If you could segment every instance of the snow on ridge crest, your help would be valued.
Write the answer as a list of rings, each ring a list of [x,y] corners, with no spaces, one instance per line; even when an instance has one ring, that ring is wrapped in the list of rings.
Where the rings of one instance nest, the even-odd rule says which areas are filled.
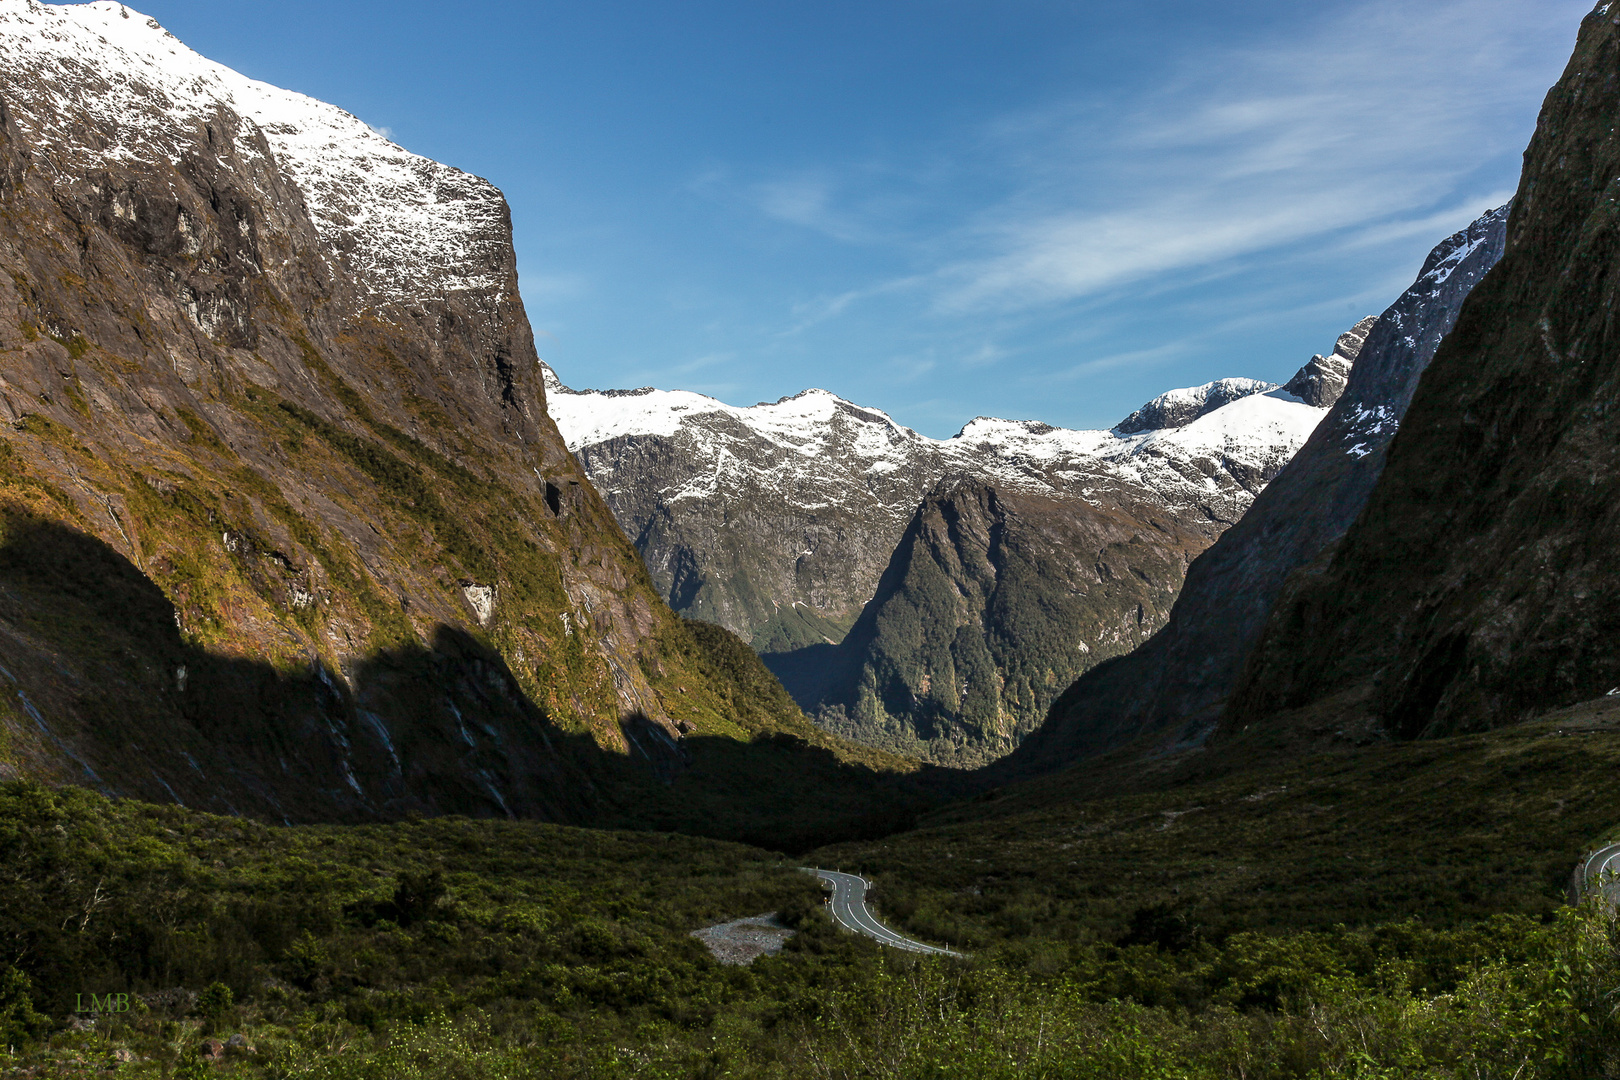
[[[1278,384],[1247,378],[1226,378],[1193,387],[1173,389],[1157,396],[1120,422],[1114,430],[1122,434],[1133,434],[1158,429],[1182,427],[1208,413],[1243,397],[1275,390]]]
[[[551,366],[542,364],[548,410],[571,450],[625,436],[674,436],[697,417],[724,417],[742,424],[754,434],[774,444],[810,456],[818,455],[826,444],[839,437],[839,428],[858,424],[875,430],[861,433],[855,440],[865,444],[875,434],[921,443],[936,442],[898,424],[880,410],[858,406],[824,390],[814,389],[752,406],[734,406],[695,391],[646,389],[627,392],[571,389],[562,383]]]
[[[698,465],[690,480],[664,493],[666,501],[713,496],[724,477],[752,470],[798,492],[807,481],[824,497],[856,479],[905,471],[966,474],[1025,490],[1049,492],[1071,489],[1077,477],[1121,483],[1171,503],[1220,487],[1209,476],[1239,462],[1243,472],[1273,474],[1305,441],[1327,410],[1263,392],[1276,385],[1256,380],[1227,380],[1240,395],[1176,426],[1137,431],[1063,429],[1037,421],[976,417],[949,440],[932,439],[902,426],[880,411],[852,404],[824,390],[748,407],[733,406],[696,392],[653,390],[626,395],[568,389],[547,366],[548,409],[570,449],[577,452],[623,437],[645,436],[676,440]],[[788,452],[788,456],[751,466],[762,444]],[[1215,383],[1182,392],[1189,401],[1196,392],[1201,407]],[[599,487],[610,490],[617,481],[593,476]]]
[[[504,197],[486,181],[401,148],[339,107],[249,78],[186,47],[154,20],[112,0],[72,5],[47,5],[28,0],[0,0],[0,78],[20,128],[59,162],[70,158],[79,166],[126,161],[179,161],[196,131],[226,108],[259,128],[283,169],[298,185],[311,218],[330,255],[346,264],[371,303],[418,302],[461,291],[501,292],[507,285],[511,255]],[[105,143],[93,149],[71,130],[82,116]],[[254,149],[244,141],[237,152],[250,156]]]
[[[1420,270],[1418,283],[1430,285],[1435,292],[1467,258],[1488,241],[1492,228],[1508,216],[1513,204],[1511,200],[1502,206],[1488,212],[1465,228],[1455,233],[1433,249]]]

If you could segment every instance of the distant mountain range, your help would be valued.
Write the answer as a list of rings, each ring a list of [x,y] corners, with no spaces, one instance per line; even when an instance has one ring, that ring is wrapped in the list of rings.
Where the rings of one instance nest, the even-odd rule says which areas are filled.
[[[1331,355],[1313,357],[1286,386],[1237,378],[1163,393],[1109,431],[1075,431],[1031,421],[976,418],[949,440],[929,439],[874,410],[814,389],[774,402],[739,408],[692,392],[651,389],[579,392],[546,371],[549,412],[675,610],[729,627],[751,641],[803,707],[829,729],[872,744],[952,764],[975,764],[1011,750],[1077,673],[1144,642],[1166,618],[1189,562],[1235,522],[1309,436],[1338,394],[1374,319],[1368,318],[1341,337]]]

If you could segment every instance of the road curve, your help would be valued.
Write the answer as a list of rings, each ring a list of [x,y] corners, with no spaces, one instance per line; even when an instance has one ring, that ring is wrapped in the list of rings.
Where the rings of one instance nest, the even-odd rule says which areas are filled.
[[[835,921],[846,928],[869,937],[883,945],[923,954],[962,957],[966,955],[949,949],[928,945],[905,937],[884,926],[872,913],[864,899],[870,884],[858,875],[807,867],[799,868],[817,877],[833,893],[830,904]]]
[[[1606,899],[1613,905],[1620,901],[1620,878],[1611,875],[1620,875],[1620,843],[1605,846],[1591,853],[1582,863],[1577,873],[1578,885],[1574,899],[1578,901],[1593,885],[1600,886]]]

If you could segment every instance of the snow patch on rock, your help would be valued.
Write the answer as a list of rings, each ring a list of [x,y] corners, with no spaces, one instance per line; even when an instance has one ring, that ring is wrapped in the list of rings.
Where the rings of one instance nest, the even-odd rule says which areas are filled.
[[[114,1],[49,6],[28,0],[0,0],[0,81],[20,129],[49,156],[48,167],[81,174],[101,163],[131,161],[179,163],[198,132],[220,121],[226,109],[258,126],[279,164],[301,189],[311,219],[331,255],[346,264],[374,304],[431,300],[438,294],[468,290],[501,290],[506,282],[483,268],[504,266],[508,260],[491,245],[505,245],[507,213],[503,196],[486,181],[401,148],[351,114],[335,106],[255,80],[195,53],[152,19]],[[250,157],[258,152],[244,139],[234,149]],[[93,130],[91,139],[72,130],[81,124]]]
[[[861,480],[916,468],[941,476],[957,471],[1031,492],[1067,492],[1083,481],[1092,490],[1113,480],[1178,505],[1239,487],[1244,506],[1263,484],[1251,478],[1272,475],[1307,439],[1326,410],[1264,393],[1276,385],[1256,380],[1232,379],[1162,395],[1155,402],[1200,403],[1227,394],[1226,402],[1180,425],[1137,431],[1064,429],[1034,421],[976,417],[951,439],[935,440],[902,426],[880,410],[857,406],[823,390],[812,390],[775,402],[740,408],[691,391],[577,391],[563,385],[553,369],[544,367],[549,410],[571,451],[627,438],[679,439],[690,460],[704,462],[660,493],[663,503],[709,498],[743,480],[741,473],[769,469],[792,503],[806,509],[841,499],[839,488],[861,486]],[[763,441],[784,452],[764,467],[752,463],[759,455],[734,452],[736,440]],[[616,486],[613,475],[593,473],[592,480],[606,490]]]

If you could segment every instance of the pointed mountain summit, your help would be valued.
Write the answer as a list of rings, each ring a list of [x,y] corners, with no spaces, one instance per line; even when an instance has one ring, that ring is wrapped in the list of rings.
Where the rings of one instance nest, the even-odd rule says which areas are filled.
[[[1121,421],[1113,430],[1122,435],[1183,427],[1212,411],[1243,397],[1276,389],[1278,385],[1258,380],[1239,378],[1227,378],[1195,387],[1170,390],[1153,399]]]
[[[1365,344],[1369,334],[1379,321],[1379,317],[1369,316],[1339,338],[1331,355],[1327,356],[1316,355],[1287,383],[1282,386],[1283,391],[1314,407],[1327,408],[1335,404],[1347,385],[1351,370]]]

